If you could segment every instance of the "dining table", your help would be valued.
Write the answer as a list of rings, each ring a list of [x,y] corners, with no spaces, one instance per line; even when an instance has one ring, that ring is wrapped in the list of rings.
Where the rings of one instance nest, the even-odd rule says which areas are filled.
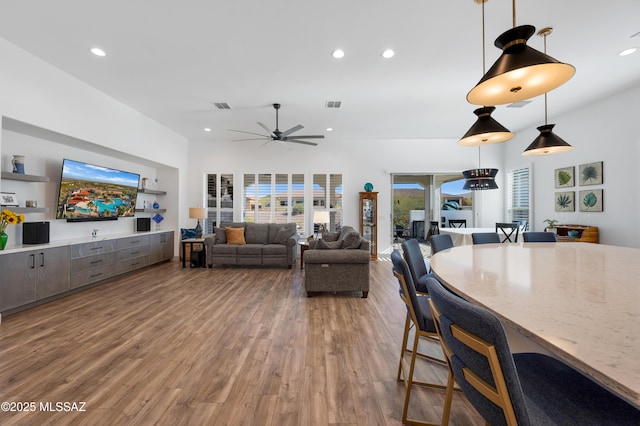
[[[640,409],[640,249],[587,243],[518,243],[510,244],[460,245],[437,253],[430,258],[430,265],[437,278],[452,291],[467,300],[487,309],[497,316],[506,328],[511,328],[545,352],[565,362]]]
[[[495,228],[468,228],[464,227],[458,228],[451,227],[449,228],[440,228],[440,234],[447,234],[451,236],[454,246],[469,245],[473,245],[472,236],[473,233],[486,233],[490,232],[494,233],[496,232]]]

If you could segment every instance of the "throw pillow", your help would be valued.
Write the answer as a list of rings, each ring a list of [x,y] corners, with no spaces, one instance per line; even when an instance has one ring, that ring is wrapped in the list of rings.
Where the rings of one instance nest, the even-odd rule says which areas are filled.
[[[194,238],[196,237],[196,233],[195,229],[189,229],[181,228],[181,238],[182,240]]]
[[[289,237],[291,237],[291,230],[284,227],[280,227],[280,228],[274,239],[273,243],[276,244],[286,244]]]
[[[223,228],[218,227],[214,227],[214,231],[216,238],[216,243],[221,244],[225,244],[227,243],[227,239],[225,229]]]
[[[342,248],[343,242],[344,241],[326,241],[323,239],[319,239],[315,247],[315,249],[338,249]]]
[[[362,238],[358,232],[350,232],[350,233],[346,235],[344,239],[342,241],[343,243],[342,248],[345,249],[357,249],[361,246]]]
[[[244,236],[244,228],[226,228],[225,230],[226,232],[227,244],[231,244],[242,245],[246,244]]]
[[[324,232],[322,235],[322,239],[328,242],[330,242],[337,241],[340,235],[340,232]]]

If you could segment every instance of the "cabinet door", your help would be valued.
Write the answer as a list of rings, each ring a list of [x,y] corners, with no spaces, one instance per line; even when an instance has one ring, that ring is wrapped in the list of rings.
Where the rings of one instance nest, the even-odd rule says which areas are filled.
[[[360,192],[360,232],[364,239],[370,240],[371,256],[373,260],[377,259],[377,192]]]
[[[35,252],[31,251],[9,254],[0,255],[0,288],[0,312],[23,305],[27,304],[36,300],[36,292],[35,281],[36,277],[35,260]]]
[[[70,269],[70,262],[69,247],[63,247],[51,248],[44,250],[39,250],[35,252],[36,269],[37,273],[36,288],[36,298],[40,299],[64,292],[70,289],[69,275]]]
[[[152,264],[171,259],[173,256],[174,249],[173,232],[164,232],[162,233],[150,235],[150,263]]]

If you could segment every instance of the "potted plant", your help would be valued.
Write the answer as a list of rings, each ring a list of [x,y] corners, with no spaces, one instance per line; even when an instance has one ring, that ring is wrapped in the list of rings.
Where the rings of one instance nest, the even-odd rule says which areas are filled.
[[[551,219],[547,219],[543,221],[543,222],[547,224],[545,231],[556,233],[557,231],[555,227],[555,226],[558,221],[559,220]]]

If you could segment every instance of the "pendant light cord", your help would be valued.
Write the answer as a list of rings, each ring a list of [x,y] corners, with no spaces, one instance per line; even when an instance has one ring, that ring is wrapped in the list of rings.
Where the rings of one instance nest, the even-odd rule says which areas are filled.
[[[485,5],[485,1],[482,1],[482,75],[486,74],[485,53]]]
[[[512,0],[512,16],[513,26],[515,29],[516,25],[516,0]]]
[[[549,124],[548,123],[547,114],[547,92],[545,92],[544,95],[544,107],[545,121],[545,125]],[[544,32],[543,34],[544,50],[545,56],[547,50],[546,39],[549,32]]]

